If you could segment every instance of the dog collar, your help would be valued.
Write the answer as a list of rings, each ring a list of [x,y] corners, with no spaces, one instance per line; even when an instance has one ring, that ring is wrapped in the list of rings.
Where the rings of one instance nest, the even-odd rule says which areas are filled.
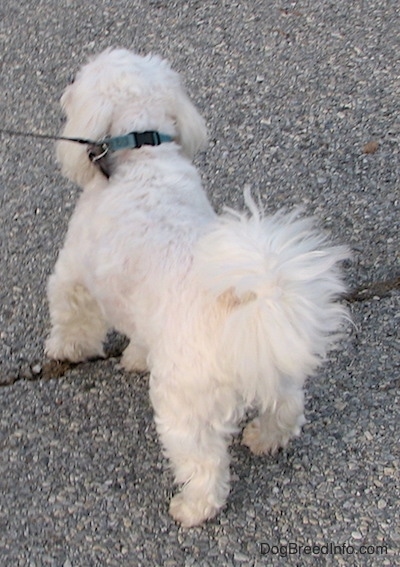
[[[89,142],[88,154],[91,161],[96,162],[110,152],[121,151],[119,150],[140,148],[144,145],[157,146],[165,142],[172,142],[174,137],[154,131],[146,131],[144,132],[131,132],[125,135],[112,137],[107,137],[98,142]]]
[[[173,142],[172,136],[154,131],[146,131],[144,132],[131,132],[125,135],[113,137],[107,137],[98,142],[89,142],[87,152],[90,161],[99,168],[104,175],[109,178],[110,174],[106,157],[109,153],[127,149],[131,149],[140,148],[145,145],[157,146],[165,142]]]
[[[91,161],[96,162],[110,152],[121,151],[119,150],[140,148],[144,145],[157,146],[165,142],[173,142],[173,137],[169,135],[160,133],[156,131],[146,131],[144,132],[131,132],[125,135],[112,137],[107,137],[100,141],[96,142],[85,140],[88,145],[88,154]]]
[[[172,136],[154,131],[146,131],[144,132],[131,132],[126,135],[106,138],[99,143],[102,145],[106,145],[109,151],[117,151],[125,149],[133,149],[142,147],[144,145],[157,146],[165,142],[172,142],[173,138]]]

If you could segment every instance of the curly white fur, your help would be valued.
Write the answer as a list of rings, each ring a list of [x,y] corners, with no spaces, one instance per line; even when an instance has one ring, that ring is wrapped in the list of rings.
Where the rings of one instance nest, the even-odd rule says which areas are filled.
[[[262,215],[247,195],[251,215],[228,212],[219,218],[211,208],[190,157],[206,143],[205,124],[183,90],[178,77],[163,60],[155,56],[141,57],[124,50],[107,50],[84,66],[61,99],[68,119],[63,134],[98,139],[131,131],[157,130],[175,137],[175,142],[114,153],[109,180],[89,160],[84,147],[62,141],[57,148],[64,174],[84,187],[48,288],[52,328],[45,350],[50,358],[78,361],[103,354],[102,342],[108,329],[113,327],[131,338],[121,363],[127,370],[151,370],[150,393],[160,438],[182,491],[171,500],[171,515],[185,526],[195,525],[214,516],[224,504],[229,491],[229,462],[227,445],[247,407],[258,406],[261,415],[246,427],[243,440],[256,455],[275,451],[298,433],[303,422],[303,383],[322,361],[347,312],[336,300],[344,288],[337,264],[349,255],[345,247],[329,247],[310,221],[295,214]]]

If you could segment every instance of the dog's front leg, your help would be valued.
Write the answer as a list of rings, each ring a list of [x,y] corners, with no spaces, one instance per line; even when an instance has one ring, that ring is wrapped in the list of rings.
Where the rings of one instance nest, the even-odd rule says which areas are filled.
[[[140,342],[136,341],[134,336],[130,338],[130,344],[126,348],[123,353],[121,361],[121,367],[128,371],[141,372],[146,372],[148,369],[147,357],[148,355],[148,349],[143,345]]]
[[[83,285],[75,280],[66,279],[62,277],[62,270],[56,272],[50,277],[48,287],[48,295],[52,327],[50,335],[46,342],[45,350],[47,357],[58,360],[66,360],[77,362],[104,355],[102,342],[107,331],[107,325],[98,304]]]
[[[170,513],[174,519],[185,527],[195,526],[215,516],[220,508],[224,505],[229,491],[229,460],[227,448],[229,437],[227,433],[228,428],[221,424],[207,422],[198,412],[203,407],[210,407],[212,400],[199,400],[199,396],[196,397],[196,406],[192,403],[185,403],[181,392],[176,392],[176,399],[170,390],[165,391],[165,399],[160,399],[160,390],[155,396],[151,388],[151,396],[156,415],[157,429],[161,439],[165,454],[170,461],[175,475],[176,482],[182,486],[181,491],[172,498],[170,505]]]

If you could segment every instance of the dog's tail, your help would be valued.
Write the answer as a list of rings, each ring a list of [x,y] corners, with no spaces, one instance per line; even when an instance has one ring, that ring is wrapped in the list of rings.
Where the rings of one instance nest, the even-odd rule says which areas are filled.
[[[251,212],[251,217],[228,210],[227,214],[219,218],[214,228],[200,240],[195,256],[195,268],[204,286],[226,312],[223,320],[218,355],[219,362],[235,381],[246,402],[251,403],[257,400],[264,408],[274,403],[279,385],[286,379],[288,383],[302,385],[306,377],[314,372],[337,337],[344,318],[349,318],[345,307],[336,301],[345,290],[338,263],[351,255],[346,247],[327,245],[325,237],[313,228],[313,220],[300,218],[299,213],[278,213],[272,216],[263,216],[248,193],[245,201]]]

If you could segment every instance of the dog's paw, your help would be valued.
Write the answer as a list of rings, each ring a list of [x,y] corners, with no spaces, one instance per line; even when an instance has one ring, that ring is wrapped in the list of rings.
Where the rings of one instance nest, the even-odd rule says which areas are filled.
[[[179,493],[171,499],[169,511],[172,517],[176,522],[180,523],[183,527],[187,528],[199,525],[205,521],[212,518],[217,514],[219,507],[211,505],[207,499],[190,500],[185,497],[184,493]]]
[[[55,360],[64,361],[66,360],[75,363],[95,358],[104,358],[105,356],[102,345],[96,346],[75,341],[61,341],[56,337],[50,336],[45,345],[45,355],[49,358]]]
[[[299,435],[301,430],[301,425],[304,421],[299,419],[299,424],[297,425],[291,430],[275,428],[265,429],[261,427],[261,423],[259,418],[256,418],[247,425],[244,430],[242,440],[242,444],[246,445],[255,455],[274,454],[281,448],[286,447],[290,439]]]
[[[268,439],[265,439],[262,433],[259,419],[255,419],[246,426],[243,432],[242,440],[242,444],[247,445],[254,454],[259,455],[265,454],[269,452],[273,452],[273,448],[269,442],[268,444]]]
[[[147,358],[147,351],[143,348],[135,344],[130,343],[123,353],[119,367],[127,371],[139,372],[139,373],[148,371]]]

